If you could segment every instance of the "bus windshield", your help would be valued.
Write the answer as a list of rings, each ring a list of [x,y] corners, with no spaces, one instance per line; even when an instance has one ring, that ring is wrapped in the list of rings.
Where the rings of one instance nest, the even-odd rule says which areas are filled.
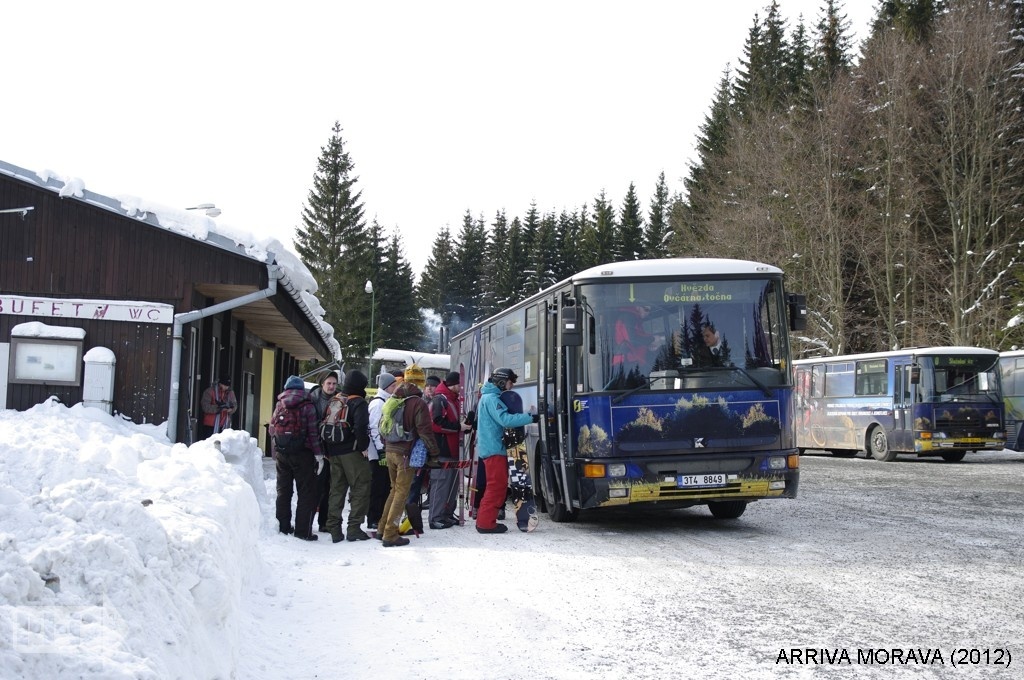
[[[754,389],[789,384],[789,370],[785,360],[788,339],[781,288],[776,279],[722,280],[689,280],[672,282],[656,281],[581,285],[581,299],[595,321],[584,373],[589,390],[685,389],[720,388],[741,384]]]
[[[999,402],[1000,398],[997,377],[998,361],[989,356],[956,355],[918,356],[918,361],[921,366],[920,391],[920,398],[923,403],[948,402]]]

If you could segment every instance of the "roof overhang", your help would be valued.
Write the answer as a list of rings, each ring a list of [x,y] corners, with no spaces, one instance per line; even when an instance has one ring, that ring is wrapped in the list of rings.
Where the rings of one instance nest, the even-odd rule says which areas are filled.
[[[305,317],[284,290],[280,289],[276,295],[235,308],[231,311],[232,317],[242,320],[246,325],[247,329],[268,343],[275,345],[296,358],[302,360],[328,360],[332,358],[325,344],[310,323],[303,333],[279,308],[279,305],[292,305],[304,321]],[[217,303],[237,298],[260,289],[250,285],[199,283],[194,288],[203,295],[212,299]]]

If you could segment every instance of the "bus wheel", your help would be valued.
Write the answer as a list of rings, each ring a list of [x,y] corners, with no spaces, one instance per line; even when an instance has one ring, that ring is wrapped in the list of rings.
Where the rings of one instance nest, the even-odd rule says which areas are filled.
[[[712,515],[717,519],[735,519],[740,517],[744,512],[748,503],[744,501],[720,501],[718,502],[709,502],[708,507]]]
[[[959,451],[957,452],[950,452],[941,454],[942,459],[947,462],[958,462],[964,459],[967,452],[965,451]]]
[[[875,426],[870,431],[868,437],[868,451],[872,457],[876,460],[884,462],[890,462],[896,460],[896,453],[890,450],[885,432],[881,427]]]
[[[576,519],[576,512],[570,510],[563,505],[562,500],[559,496],[557,486],[553,489],[554,503],[547,504],[547,512],[551,520],[556,523],[571,522]],[[547,495],[548,476],[545,474],[541,474],[540,479],[541,483],[544,488],[542,495]]]

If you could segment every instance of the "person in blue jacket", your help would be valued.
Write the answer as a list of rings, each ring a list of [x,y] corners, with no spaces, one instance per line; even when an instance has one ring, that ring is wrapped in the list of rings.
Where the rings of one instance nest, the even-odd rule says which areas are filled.
[[[538,416],[526,413],[518,414],[509,413],[507,407],[499,397],[502,392],[511,388],[518,379],[513,369],[501,367],[495,370],[481,390],[481,398],[477,407],[476,451],[485,468],[485,488],[476,519],[476,530],[481,533],[502,533],[507,531],[507,525],[497,523],[498,512],[504,506],[508,484],[508,467],[506,451],[502,436],[505,428],[515,428],[538,422]]]

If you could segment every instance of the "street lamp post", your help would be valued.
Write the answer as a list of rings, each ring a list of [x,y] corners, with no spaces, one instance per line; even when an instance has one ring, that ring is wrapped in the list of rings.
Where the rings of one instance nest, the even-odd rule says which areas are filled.
[[[203,212],[207,216],[211,218],[217,217],[223,212],[212,203],[202,203],[185,209],[187,210],[198,210]]]
[[[372,380],[373,335],[374,331],[375,294],[372,282],[367,279],[364,289],[366,293],[371,294],[371,317],[370,340],[367,377]]]

